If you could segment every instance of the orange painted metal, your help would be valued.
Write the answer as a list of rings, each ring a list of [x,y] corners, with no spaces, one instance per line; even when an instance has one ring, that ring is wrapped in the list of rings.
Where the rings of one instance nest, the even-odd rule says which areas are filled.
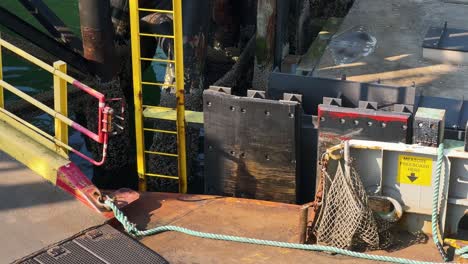
[[[297,242],[302,235],[300,223],[301,206],[263,201],[212,196],[159,193],[142,193],[139,199],[123,209],[130,221],[136,223],[138,228],[147,229],[165,225],[175,225],[199,231],[289,242]],[[198,238],[175,232],[167,232],[156,235],[140,238],[140,242],[159,253],[171,263],[258,263],[263,264],[284,263],[375,263],[375,262],[329,254],[254,245]],[[379,251],[374,254],[404,257],[426,261],[439,261],[440,258],[431,241],[424,243],[412,245],[409,238],[401,241],[401,250],[394,252]],[[114,219],[109,222],[117,228],[122,229],[121,225]]]

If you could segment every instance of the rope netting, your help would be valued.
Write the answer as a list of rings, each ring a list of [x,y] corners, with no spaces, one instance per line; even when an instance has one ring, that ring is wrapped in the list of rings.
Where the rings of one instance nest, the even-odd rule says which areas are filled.
[[[354,168],[351,168],[348,177],[344,172],[341,162],[338,162],[336,173],[333,178],[327,173],[325,173],[324,186],[324,194],[322,208],[319,218],[314,230],[318,243],[326,245],[346,249],[358,248],[376,249],[388,247],[390,237],[388,230],[392,224],[382,219],[370,209],[368,197],[364,187],[358,174]]]

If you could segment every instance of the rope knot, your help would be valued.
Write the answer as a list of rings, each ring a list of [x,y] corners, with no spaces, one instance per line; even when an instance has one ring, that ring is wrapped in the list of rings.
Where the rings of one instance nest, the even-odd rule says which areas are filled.
[[[136,224],[127,222],[124,226],[125,230],[130,234],[134,236],[137,236],[138,230],[136,226]]]

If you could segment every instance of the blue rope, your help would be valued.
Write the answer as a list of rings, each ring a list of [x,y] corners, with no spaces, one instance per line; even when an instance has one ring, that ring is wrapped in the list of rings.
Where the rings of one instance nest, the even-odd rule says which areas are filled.
[[[209,233],[196,231],[181,227],[168,225],[142,231],[137,229],[135,224],[131,223],[125,215],[117,207],[109,198],[104,203],[111,208],[114,213],[117,220],[121,222],[127,232],[137,237],[153,235],[169,231],[173,231],[182,233],[188,235],[202,238],[251,244],[277,247],[313,251],[329,252],[342,255],[376,261],[380,261],[405,264],[428,264],[434,262],[425,262],[393,257],[373,255],[361,253],[329,246],[315,245],[292,243],[258,239],[243,237]]]
[[[460,255],[462,258],[467,259],[468,259],[468,246],[458,249],[456,249],[455,252],[456,255]]]
[[[153,235],[169,231],[179,232],[187,235],[209,239],[268,246],[311,251],[328,252],[352,257],[370,260],[406,264],[430,264],[436,262],[426,262],[394,257],[366,254],[329,246],[302,244],[259,239],[210,233],[196,231],[181,227],[168,225],[162,226],[147,230],[139,230],[134,223],[131,223],[123,213],[114,203],[112,199],[106,199],[105,203],[114,213],[115,217],[124,227],[129,234],[139,237]],[[433,213],[432,211],[432,231],[434,240],[445,261],[448,259],[438,238],[438,212],[439,196],[440,178],[442,170],[444,151],[444,147],[442,143],[438,150],[438,155],[436,173],[434,180]],[[458,255],[468,256],[468,246],[456,251]]]
[[[432,212],[431,223],[433,239],[436,246],[438,250],[444,261],[449,261],[448,256],[443,247],[441,242],[439,240],[439,235],[438,237],[439,231],[439,200],[440,184],[440,180],[442,172],[443,161],[444,155],[444,145],[442,142],[439,146],[437,153],[437,159],[435,176],[433,180],[433,195]]]

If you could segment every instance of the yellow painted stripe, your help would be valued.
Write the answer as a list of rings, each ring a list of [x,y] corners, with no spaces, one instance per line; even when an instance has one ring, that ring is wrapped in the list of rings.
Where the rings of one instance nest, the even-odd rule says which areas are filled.
[[[159,34],[149,33],[140,33],[140,36],[150,37],[154,37],[165,38],[173,39],[176,38],[172,35]]]
[[[165,130],[156,129],[144,128],[144,131],[153,132],[160,133],[173,134],[177,135],[177,131],[173,131]]]
[[[162,13],[169,14],[173,14],[173,11],[171,10],[154,9],[141,8],[137,9],[140,11],[147,12]]]
[[[164,59],[152,58],[143,58],[145,57],[139,59],[142,59],[140,60],[147,61],[159,62],[164,63],[175,63],[175,61],[173,60]]]
[[[176,176],[169,176],[160,174],[156,174],[148,173],[145,175],[151,177],[163,178],[168,179],[178,180],[180,179]]]
[[[163,83],[149,82],[142,82],[143,85],[161,86],[164,86],[175,87],[176,84]]]
[[[143,113],[145,118],[159,119],[163,120],[176,121],[177,119],[177,110],[172,108],[162,107],[147,107],[144,111]],[[196,124],[203,124],[204,120],[203,112],[190,111],[186,110],[185,113],[185,120],[187,123]]]
[[[163,156],[174,157],[178,157],[178,155],[176,154],[162,152],[146,151],[144,152],[147,154],[158,155]]]

